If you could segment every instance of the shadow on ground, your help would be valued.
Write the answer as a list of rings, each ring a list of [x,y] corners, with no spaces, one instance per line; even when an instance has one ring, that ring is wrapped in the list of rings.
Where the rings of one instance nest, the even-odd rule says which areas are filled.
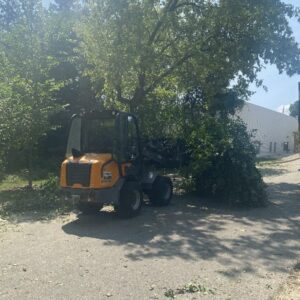
[[[284,169],[278,169],[271,167],[260,167],[258,168],[262,176],[267,177],[273,176],[277,176],[282,175],[288,172],[288,170]]]
[[[3,190],[0,191],[0,218],[8,221],[12,223],[29,222],[35,222],[41,220],[45,220],[45,221],[53,219],[62,214],[68,213],[72,210],[73,206],[67,202],[60,196],[59,192],[55,193],[52,190],[46,193],[40,189],[16,188],[17,189]]]
[[[141,215],[135,219],[125,220],[118,219],[113,212],[101,212],[96,217],[78,215],[78,219],[67,224],[62,227],[67,234],[97,239],[101,240],[103,246],[124,246],[124,252],[128,259],[135,260],[162,258],[170,259],[176,257],[185,260],[216,260],[221,264],[227,267],[223,275],[230,277],[236,276],[241,272],[257,272],[253,266],[258,260],[270,270],[275,271],[287,271],[286,262],[299,257],[300,251],[299,239],[300,235],[299,217],[300,213],[300,186],[295,184],[281,183],[268,186],[271,194],[271,203],[268,207],[249,210],[231,210],[221,209],[205,204],[193,196],[176,196],[171,207],[158,208],[145,206]]]

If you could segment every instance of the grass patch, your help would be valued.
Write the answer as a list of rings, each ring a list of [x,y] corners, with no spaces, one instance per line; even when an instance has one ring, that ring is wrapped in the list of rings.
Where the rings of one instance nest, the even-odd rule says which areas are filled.
[[[24,188],[28,185],[28,181],[21,176],[17,175],[7,175],[4,179],[4,180],[0,182],[0,191],[4,191],[17,189]],[[38,187],[47,181],[48,180],[42,179],[38,180],[35,180],[33,181],[34,187]]]
[[[209,289],[204,286],[203,285],[192,282],[191,282],[180,288],[175,289],[177,290],[169,289],[164,293],[164,296],[168,298],[175,299],[176,295],[192,294],[195,293],[206,295],[215,295],[215,291],[211,289]]]
[[[64,200],[58,187],[58,177],[50,177],[46,180],[41,180],[35,181],[33,189],[26,188],[27,182],[21,179],[22,178],[8,176],[0,185],[0,217],[5,219],[10,217],[13,214],[18,214],[26,212],[42,213],[48,215],[56,215],[72,210],[71,204]]]

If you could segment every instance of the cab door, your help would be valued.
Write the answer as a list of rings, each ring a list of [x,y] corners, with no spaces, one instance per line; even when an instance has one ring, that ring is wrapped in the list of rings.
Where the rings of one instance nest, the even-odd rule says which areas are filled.
[[[118,156],[118,160],[121,166],[122,175],[126,177],[133,177],[138,180],[141,176],[142,168],[142,160],[140,143],[139,132],[137,121],[136,117],[130,114],[124,113],[120,113],[117,122],[118,145],[117,148]]]

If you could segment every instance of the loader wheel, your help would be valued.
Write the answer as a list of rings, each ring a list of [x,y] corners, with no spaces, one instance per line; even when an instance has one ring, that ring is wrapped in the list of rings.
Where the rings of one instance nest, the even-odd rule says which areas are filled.
[[[93,203],[84,202],[80,202],[77,204],[77,208],[82,214],[91,215],[99,213],[99,212],[102,207],[103,206]]]
[[[143,195],[140,187],[138,183],[132,182],[125,182],[120,192],[120,197],[118,205],[115,206],[116,211],[119,216],[123,218],[128,218],[136,216],[139,212],[140,212],[143,199]]]
[[[152,188],[148,193],[149,199],[152,204],[158,206],[165,206],[169,204],[171,200],[173,193],[173,187],[171,179],[167,177],[163,176],[157,176],[152,186]]]

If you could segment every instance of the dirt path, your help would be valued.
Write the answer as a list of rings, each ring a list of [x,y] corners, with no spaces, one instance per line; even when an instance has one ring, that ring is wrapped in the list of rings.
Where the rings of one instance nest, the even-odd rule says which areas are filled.
[[[284,287],[293,268],[299,262],[300,246],[300,166],[300,159],[284,164],[263,166],[263,171],[266,175],[265,180],[269,184],[270,198],[273,204],[266,208],[260,209],[233,211],[208,207],[195,198],[186,196],[176,197],[171,207],[163,208],[143,207],[143,213],[134,220],[120,220],[111,212],[101,212],[98,216],[90,217],[72,215],[50,221],[40,222],[16,218],[15,225],[0,222],[0,299],[168,299],[165,294],[171,299],[174,292],[181,287],[182,295],[176,295],[176,299],[267,299],[284,295]],[[197,285],[197,293],[188,293]],[[195,283],[184,288],[190,281]]]
[[[300,298],[300,264],[297,264],[288,279],[281,287],[275,295],[273,299],[276,300],[295,300]]]

